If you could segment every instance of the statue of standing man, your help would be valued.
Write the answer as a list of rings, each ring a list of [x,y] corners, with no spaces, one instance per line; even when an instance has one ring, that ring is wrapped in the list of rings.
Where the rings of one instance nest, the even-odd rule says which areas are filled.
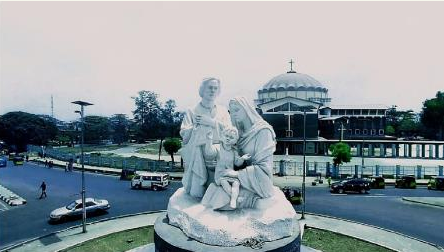
[[[226,127],[232,125],[227,109],[222,106],[215,103],[216,98],[220,95],[220,81],[216,78],[207,78],[202,81],[199,90],[199,94],[202,99],[193,109],[188,109],[181,125],[180,134],[183,139],[183,146],[180,152],[184,161],[185,169],[182,182],[185,192],[194,197],[203,197],[207,188],[214,180],[214,172],[216,165],[216,156],[206,156],[204,150],[208,135],[212,133],[213,139],[213,144],[219,144],[222,130]]]

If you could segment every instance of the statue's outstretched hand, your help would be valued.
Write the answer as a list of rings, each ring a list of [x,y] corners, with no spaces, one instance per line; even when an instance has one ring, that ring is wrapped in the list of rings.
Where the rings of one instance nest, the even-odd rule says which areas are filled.
[[[243,159],[245,161],[246,160],[250,160],[251,159],[251,155],[249,154],[245,154],[240,158]]]

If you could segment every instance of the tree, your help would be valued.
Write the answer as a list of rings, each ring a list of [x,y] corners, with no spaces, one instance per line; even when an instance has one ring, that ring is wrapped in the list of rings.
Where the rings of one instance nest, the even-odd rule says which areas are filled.
[[[421,115],[421,121],[426,128],[426,130],[430,130],[434,136],[438,140],[444,140],[444,92],[437,92],[436,97],[428,100],[424,101]]]
[[[334,158],[333,159],[334,166],[338,166],[342,164],[343,162],[347,163],[350,162],[351,158],[351,149],[349,145],[345,143],[341,142],[335,144],[330,146],[329,150],[333,153],[330,155]]]
[[[397,111],[395,106],[393,106],[387,110],[386,119],[386,134],[393,135],[397,137],[406,136],[412,136],[418,134],[420,130],[421,126],[417,118],[418,118],[417,114],[411,110],[401,111]]]
[[[164,141],[163,146],[164,148],[167,153],[170,154],[172,161],[173,165],[174,163],[174,153],[176,153],[181,147],[181,142],[179,138],[168,138]]]
[[[156,93],[149,91],[143,90],[138,92],[138,97],[132,97],[135,103],[136,108],[133,112],[134,118],[138,126],[136,136],[139,142],[143,142],[145,140],[149,138],[156,138],[160,127],[159,119],[161,112],[161,104],[157,99],[158,95]]]
[[[117,145],[121,145],[123,142],[127,142],[129,138],[129,122],[127,116],[124,114],[115,114],[109,119],[111,130],[111,134],[113,142],[119,144]]]
[[[10,112],[1,116],[0,119],[0,139],[4,140],[9,145],[15,147],[16,151],[21,152],[26,151],[26,144],[45,145],[51,140],[55,139],[58,132],[58,130],[54,122],[50,120],[46,120],[37,115],[32,114],[19,111],[20,112]]]
[[[173,99],[167,100],[165,104],[161,109],[160,121],[159,122],[161,126],[158,133],[161,140],[159,147],[159,159],[160,161],[161,150],[162,144],[165,137],[174,137],[179,134],[180,126],[183,118],[183,114],[179,112],[176,112],[176,102]]]
[[[109,140],[110,134],[110,132],[109,121],[107,117],[97,116],[94,115],[90,116],[86,116],[84,119],[85,129],[84,133],[84,137],[85,143],[94,144],[100,143],[105,140]]]

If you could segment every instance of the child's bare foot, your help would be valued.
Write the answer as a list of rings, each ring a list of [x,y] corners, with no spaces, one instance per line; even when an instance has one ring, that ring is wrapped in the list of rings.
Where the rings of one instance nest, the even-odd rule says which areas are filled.
[[[231,199],[230,203],[230,207],[232,208],[236,208],[236,199],[232,198],[234,199]]]

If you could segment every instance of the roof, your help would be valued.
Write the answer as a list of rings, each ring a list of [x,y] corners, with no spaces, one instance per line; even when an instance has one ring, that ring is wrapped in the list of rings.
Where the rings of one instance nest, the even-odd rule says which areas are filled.
[[[389,108],[389,106],[381,104],[359,104],[357,105],[331,105],[320,108],[321,109],[325,108],[336,109],[382,109],[380,110]]]
[[[146,176],[159,176],[168,175],[167,173],[153,172],[137,171],[136,172],[137,175]]]
[[[328,90],[318,81],[312,77],[306,74],[299,73],[292,71],[279,75],[273,78],[269,81],[263,86],[261,91],[265,91],[283,89],[287,90],[288,89],[295,89],[293,90],[301,89],[306,90],[306,89],[322,91],[327,92]]]

